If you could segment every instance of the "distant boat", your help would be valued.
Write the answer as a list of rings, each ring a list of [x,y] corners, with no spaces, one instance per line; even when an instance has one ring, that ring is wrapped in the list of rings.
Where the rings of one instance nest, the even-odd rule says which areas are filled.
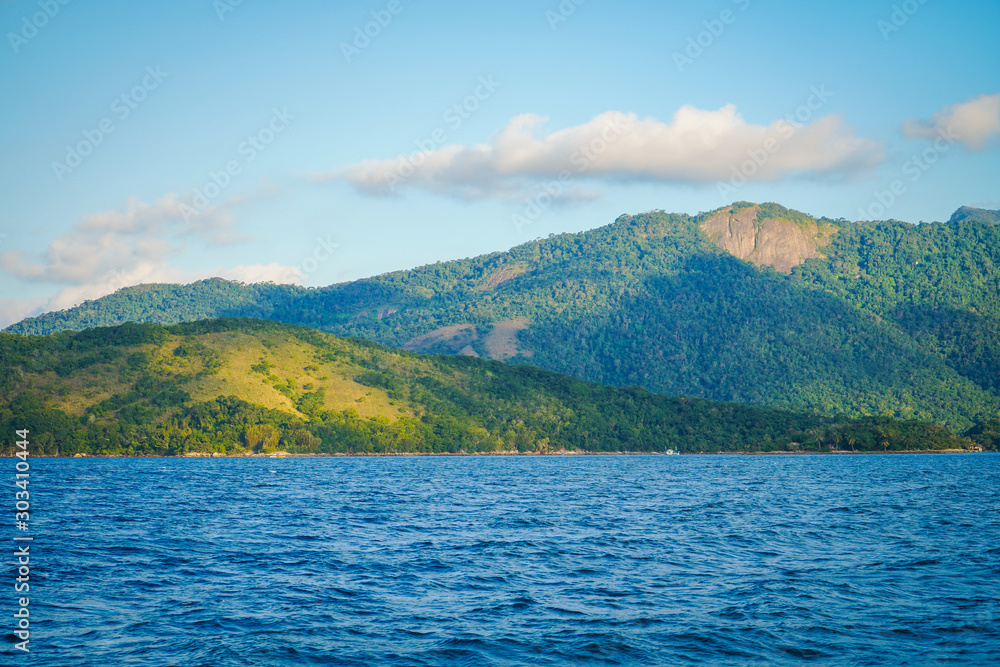
[[[679,451],[672,449],[668,449],[664,451],[665,456],[666,455],[679,455]]]

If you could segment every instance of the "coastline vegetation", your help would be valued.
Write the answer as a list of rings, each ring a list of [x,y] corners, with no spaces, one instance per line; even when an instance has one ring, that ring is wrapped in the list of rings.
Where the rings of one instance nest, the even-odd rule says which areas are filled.
[[[976,441],[930,423],[884,417],[852,418],[656,394],[642,388],[602,386],[531,366],[507,364],[464,356],[423,355],[387,348],[362,339],[342,338],[303,327],[249,319],[216,319],[168,326],[133,324],[40,336],[0,335],[0,422],[7,432],[29,428],[36,454],[55,456],[95,455],[156,456],[265,454],[278,451],[300,454],[635,452],[777,452],[967,450],[978,445],[996,448],[997,424],[982,424]]]

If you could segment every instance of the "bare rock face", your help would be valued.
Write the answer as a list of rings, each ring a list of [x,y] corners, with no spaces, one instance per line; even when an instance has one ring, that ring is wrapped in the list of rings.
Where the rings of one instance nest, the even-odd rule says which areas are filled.
[[[495,322],[490,333],[484,334],[472,324],[458,324],[438,328],[413,338],[403,345],[403,349],[421,353],[456,354],[470,356],[479,356],[472,344],[478,341],[482,341],[487,358],[504,360],[520,355],[527,357],[533,356],[533,352],[519,348],[517,334],[530,326],[529,320],[521,318]]]
[[[736,257],[749,261],[758,266],[767,265],[787,274],[806,259],[821,257],[819,249],[829,241],[830,230],[821,230],[815,221],[806,222],[766,218],[758,221],[760,206],[753,206],[735,212],[731,206],[701,223],[701,230],[720,247]]]
[[[416,337],[408,341],[403,345],[403,349],[410,351],[424,353],[437,353],[454,354],[459,353],[479,337],[476,327],[471,324],[457,324],[439,328]]]
[[[754,207],[732,214],[731,209],[721,212],[714,217],[702,223],[701,227],[703,232],[717,243],[721,248],[742,259],[747,259],[755,252],[757,243],[755,221],[760,208]]]

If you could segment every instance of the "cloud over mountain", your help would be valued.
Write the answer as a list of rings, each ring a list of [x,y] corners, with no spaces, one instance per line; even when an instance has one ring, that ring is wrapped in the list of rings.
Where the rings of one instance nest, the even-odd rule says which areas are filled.
[[[516,197],[533,183],[552,178],[704,184],[730,178],[733,172],[754,155],[763,155],[749,180],[776,181],[788,178],[856,177],[883,161],[881,145],[856,135],[834,114],[801,125],[791,118],[777,120],[765,126],[748,123],[732,104],[713,111],[685,105],[667,122],[618,111],[606,111],[583,124],[548,132],[540,130],[545,118],[530,113],[513,118],[486,143],[469,146],[450,145],[385,160],[368,160],[316,176],[315,180],[345,179],[362,193],[384,196],[394,194],[408,187],[462,199]]]
[[[62,287],[49,299],[21,299],[0,301],[0,318],[12,321],[31,314],[70,307],[132,285],[157,282],[187,282],[215,276],[247,282],[273,281],[287,283],[302,280],[299,268],[275,263],[233,266],[191,272],[172,265],[169,260],[181,253],[190,239],[200,239],[214,246],[229,244],[239,238],[233,231],[231,211],[224,206],[210,207],[197,211],[171,191],[152,204],[131,197],[122,208],[103,211],[82,216],[69,231],[51,241],[39,258],[33,260],[23,251],[7,251],[0,253],[0,260],[6,272],[28,283],[53,283]]]

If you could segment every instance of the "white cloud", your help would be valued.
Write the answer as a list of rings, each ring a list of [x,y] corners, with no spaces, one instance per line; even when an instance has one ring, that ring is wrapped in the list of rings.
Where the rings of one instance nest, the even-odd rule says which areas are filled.
[[[168,260],[182,251],[190,238],[200,238],[213,244],[228,243],[236,238],[232,230],[232,213],[225,207],[208,207],[184,220],[184,203],[172,192],[150,204],[131,197],[122,208],[82,216],[68,233],[52,241],[38,261],[28,260],[23,252],[7,251],[0,254],[0,262],[6,272],[29,282],[43,282],[63,285],[55,295],[47,299],[18,299],[0,300],[0,320],[4,326],[28,316],[68,308],[137,284],[159,282],[187,283],[210,277],[218,277],[245,282],[302,282],[301,269],[276,263],[215,268],[203,271],[186,271],[171,265]]]
[[[47,300],[43,298],[38,298],[34,299],[4,299],[0,300],[0,329],[4,328],[27,317],[33,316],[39,313]]]
[[[134,197],[128,199],[123,210],[109,210],[83,216],[77,226],[80,230],[99,231],[107,231],[123,233],[147,233],[161,230],[184,221],[184,202],[171,191],[152,204],[147,204]],[[206,209],[207,214],[204,218],[200,213],[194,217],[202,228],[227,227],[231,217],[228,212],[218,209]]]
[[[584,124],[543,134],[538,127],[547,119],[529,114],[514,117],[487,143],[470,146],[448,145],[438,149],[387,160],[367,160],[339,170],[314,175],[316,182],[343,178],[363,193],[383,196],[396,193],[400,188],[411,187],[464,199],[517,197],[538,180],[566,177],[612,181],[649,181],[670,183],[705,184],[729,178],[734,168],[748,159],[748,152],[761,150],[765,146],[776,147],[750,180],[775,181],[790,177],[857,176],[882,161],[882,148],[874,142],[854,135],[836,115],[825,116],[803,126],[782,119],[765,126],[747,123],[731,104],[713,112],[684,105],[668,123],[614,110],[601,114]]]
[[[262,264],[230,267],[221,267],[208,272],[204,272],[197,278],[192,278],[187,281],[211,277],[218,277],[248,283],[271,282],[282,284],[299,283],[303,278],[301,270],[296,267],[271,263],[266,265]]]
[[[230,225],[232,216],[229,210],[211,206],[185,222],[183,204],[175,193],[168,193],[151,205],[130,197],[122,210],[110,210],[86,215],[79,219],[70,232],[50,243],[40,261],[29,261],[23,252],[7,251],[0,254],[4,270],[16,276],[39,282],[68,283],[78,285],[92,283],[113,272],[134,272],[137,268],[158,264],[181,248],[186,237],[200,236],[217,243],[231,241]]]
[[[152,283],[176,283],[185,284],[212,277],[218,277],[247,283],[266,282],[287,283],[298,282],[301,278],[301,273],[297,268],[276,264],[223,267],[200,271],[184,271],[163,263],[137,265],[125,271],[112,271],[92,283],[68,287],[61,290],[45,304],[43,312],[68,308],[79,304],[86,300],[96,299],[129,286]]]
[[[1000,137],[1000,93],[990,95],[979,95],[961,103],[944,107],[941,111],[933,114],[930,120],[918,119],[909,119],[903,125],[902,132],[906,137],[935,139],[940,136],[956,138],[968,151],[981,151]]]
[[[127,271],[111,271],[92,283],[68,286],[62,289],[50,298],[0,300],[0,329],[28,317],[74,307],[88,300],[94,300],[130,286],[152,283],[174,283],[185,284],[212,277],[217,277],[247,283],[272,282],[281,284],[300,283],[303,276],[298,268],[274,263],[218,268],[204,271],[186,272],[162,263],[136,266]]]

